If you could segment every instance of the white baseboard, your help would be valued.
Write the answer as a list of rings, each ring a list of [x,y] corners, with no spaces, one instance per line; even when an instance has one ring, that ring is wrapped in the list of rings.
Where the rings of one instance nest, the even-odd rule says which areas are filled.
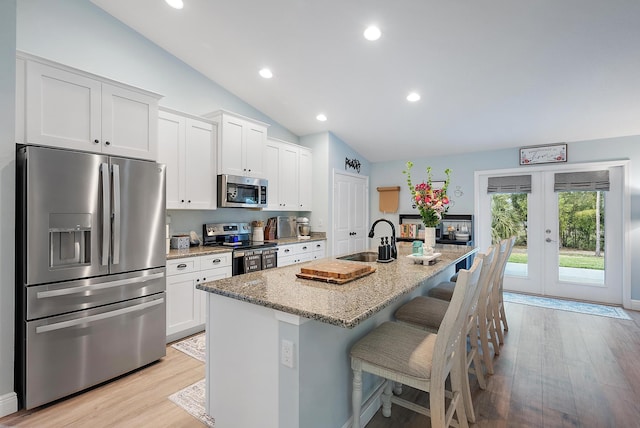
[[[640,311],[640,300],[633,300],[632,298],[631,302],[631,306],[629,309],[637,311]]]
[[[376,390],[368,400],[363,404],[360,422],[361,428],[365,427],[371,420],[375,415],[378,410],[381,406],[381,401],[380,397],[384,389],[385,382],[382,383]],[[353,419],[352,415],[347,422],[341,428],[356,428],[352,427]]]
[[[17,395],[14,391],[0,396],[0,417],[1,417],[17,412]]]

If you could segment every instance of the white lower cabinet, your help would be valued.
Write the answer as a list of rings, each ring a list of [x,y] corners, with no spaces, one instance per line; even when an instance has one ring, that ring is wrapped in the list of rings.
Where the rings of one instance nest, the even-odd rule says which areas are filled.
[[[278,256],[277,263],[278,267],[281,267],[313,260],[325,257],[325,241],[312,241],[308,242],[282,245],[278,245]]]
[[[193,334],[204,329],[206,321],[206,292],[196,288],[197,284],[230,277],[232,273],[231,260],[231,252],[210,255],[177,259],[167,261],[166,276],[167,302],[166,319],[167,327],[166,334],[168,343]]]

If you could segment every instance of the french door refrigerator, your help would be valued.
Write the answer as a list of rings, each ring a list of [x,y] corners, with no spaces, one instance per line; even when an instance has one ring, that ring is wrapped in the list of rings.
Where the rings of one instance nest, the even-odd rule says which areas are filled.
[[[17,146],[16,165],[16,387],[20,407],[29,409],[69,395],[141,367],[165,356],[166,323],[165,292],[165,166],[154,162],[34,146]]]

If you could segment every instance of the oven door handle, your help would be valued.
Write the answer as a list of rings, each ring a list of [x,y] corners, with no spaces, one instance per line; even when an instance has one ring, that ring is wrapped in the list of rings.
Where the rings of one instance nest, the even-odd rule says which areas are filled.
[[[165,275],[162,272],[151,275],[127,279],[125,279],[90,285],[66,288],[57,290],[42,291],[36,293],[36,298],[40,299],[82,293],[89,291],[118,287],[124,285],[142,283],[161,278]]]
[[[164,303],[164,298],[160,298],[149,302],[142,303],[137,305],[99,314],[89,316],[77,319],[61,322],[53,324],[36,327],[36,333],[43,333],[63,329],[87,323],[120,316],[128,313],[140,311],[147,308],[162,304]]]

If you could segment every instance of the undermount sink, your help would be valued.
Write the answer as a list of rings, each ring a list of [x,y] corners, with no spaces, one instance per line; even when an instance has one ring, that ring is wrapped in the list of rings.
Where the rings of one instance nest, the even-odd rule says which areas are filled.
[[[372,262],[376,261],[378,257],[378,253],[374,252],[361,252],[339,257],[336,259],[343,260],[353,261],[368,262]]]

